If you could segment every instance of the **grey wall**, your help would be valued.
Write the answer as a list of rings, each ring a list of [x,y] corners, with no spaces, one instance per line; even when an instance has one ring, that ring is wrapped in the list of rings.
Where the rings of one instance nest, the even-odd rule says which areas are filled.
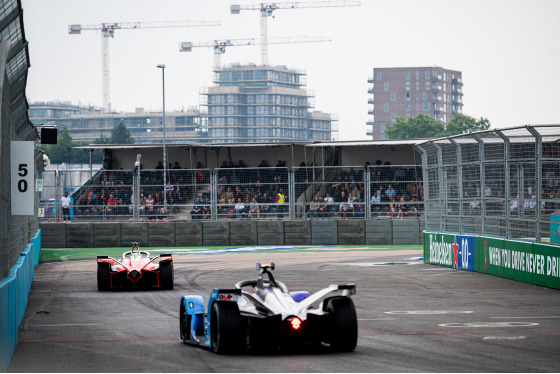
[[[42,231],[42,248],[84,248],[107,247],[128,247],[131,242],[140,242],[142,246],[155,247],[167,246],[171,247],[204,246],[269,245],[359,245],[422,244],[423,220],[413,219],[398,220],[379,219],[375,220],[321,220],[299,221],[238,221],[216,222],[136,223],[42,223],[40,227]]]

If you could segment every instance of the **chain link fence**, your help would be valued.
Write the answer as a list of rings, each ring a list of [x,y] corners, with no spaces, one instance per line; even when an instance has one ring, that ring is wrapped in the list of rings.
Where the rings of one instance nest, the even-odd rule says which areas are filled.
[[[560,212],[556,213],[560,206],[560,148],[557,142],[560,135],[560,125],[542,125],[481,132],[431,140],[416,145],[416,149],[422,153],[423,181],[424,186],[426,230],[430,231],[492,236],[514,239],[559,243]]]
[[[208,169],[204,168],[167,170],[167,183],[164,187],[163,169],[143,170],[46,170],[43,174],[44,186],[41,195],[41,220],[50,222],[73,221],[145,221],[226,220],[249,219],[254,220],[323,219],[418,218],[423,212],[421,173],[420,165],[373,165],[366,168],[362,166],[334,167],[239,167]],[[73,202],[70,212],[65,218],[58,202],[64,192],[70,192]]]

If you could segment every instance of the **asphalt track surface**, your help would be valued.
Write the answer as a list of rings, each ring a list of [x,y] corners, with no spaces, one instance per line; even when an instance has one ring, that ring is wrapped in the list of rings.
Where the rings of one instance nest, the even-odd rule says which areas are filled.
[[[535,372],[559,372],[560,365],[560,291],[481,274],[432,266],[410,258],[423,255],[420,250],[374,251],[326,249],[318,252],[265,252],[174,256],[175,288],[171,291],[98,292],[96,285],[96,264],[94,260],[43,263],[35,269],[33,285],[18,341],[8,372]],[[327,345],[317,349],[260,356],[245,354],[225,356],[184,344],[178,338],[178,312],[180,295],[201,294],[206,302],[212,287],[230,287],[237,281],[256,277],[255,262],[276,262],[275,277],[293,290],[317,291],[333,283],[357,283],[357,293],[353,297],[359,320],[359,337],[356,351],[348,353],[333,353]]]

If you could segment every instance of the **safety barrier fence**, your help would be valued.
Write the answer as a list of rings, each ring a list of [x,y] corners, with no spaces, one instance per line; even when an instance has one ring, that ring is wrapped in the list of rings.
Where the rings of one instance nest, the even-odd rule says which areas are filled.
[[[70,170],[48,170],[43,173],[44,184],[40,197],[40,218],[44,222],[107,220],[135,221],[156,220],[180,220],[201,219],[214,221],[232,219],[329,219],[418,218],[423,212],[423,192],[420,165],[370,165],[366,167],[279,167],[196,169],[172,169],[167,171],[165,187],[162,169],[146,170],[100,170],[89,173],[90,177],[83,181],[84,171]],[[68,191],[73,201],[69,214],[65,215],[60,204],[60,196]]]
[[[558,246],[549,244],[526,242],[485,236],[463,235],[429,232],[424,231],[424,262],[431,264],[465,270],[473,271],[551,288],[560,289],[560,253]]]
[[[560,225],[560,147],[557,141],[560,135],[560,125],[540,125],[472,133],[427,141],[416,145],[416,149],[422,153],[422,161],[426,231],[492,236],[513,239],[559,243],[556,234]]]
[[[41,230],[39,229],[31,241],[21,253],[19,258],[15,265],[11,268],[8,276],[0,280],[0,371],[6,371],[8,367],[17,343],[18,333],[18,329],[23,319],[27,304],[33,278],[33,270],[38,264],[41,245]]]

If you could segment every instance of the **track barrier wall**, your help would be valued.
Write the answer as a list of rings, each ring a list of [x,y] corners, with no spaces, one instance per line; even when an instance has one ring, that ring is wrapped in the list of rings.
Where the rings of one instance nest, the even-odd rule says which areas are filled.
[[[430,264],[465,270],[473,271],[527,283],[556,289],[560,289],[560,248],[554,245],[528,242],[481,236],[460,235],[430,232],[424,231],[424,262]]]
[[[38,230],[36,234],[31,241],[21,253],[20,257],[16,263],[10,270],[9,275],[0,281],[0,371],[6,372],[17,343],[18,329],[22,321],[24,316],[33,279],[33,272],[38,263],[41,245],[41,230]]]
[[[155,222],[105,223],[41,223],[42,246],[46,248],[79,248],[126,247],[135,241],[149,247],[174,246],[218,246],[241,245],[387,245],[395,244],[404,245],[417,245],[422,243],[422,220],[413,219],[403,220],[386,220],[382,219],[366,220],[336,220],[324,219],[318,220],[220,221]]]

